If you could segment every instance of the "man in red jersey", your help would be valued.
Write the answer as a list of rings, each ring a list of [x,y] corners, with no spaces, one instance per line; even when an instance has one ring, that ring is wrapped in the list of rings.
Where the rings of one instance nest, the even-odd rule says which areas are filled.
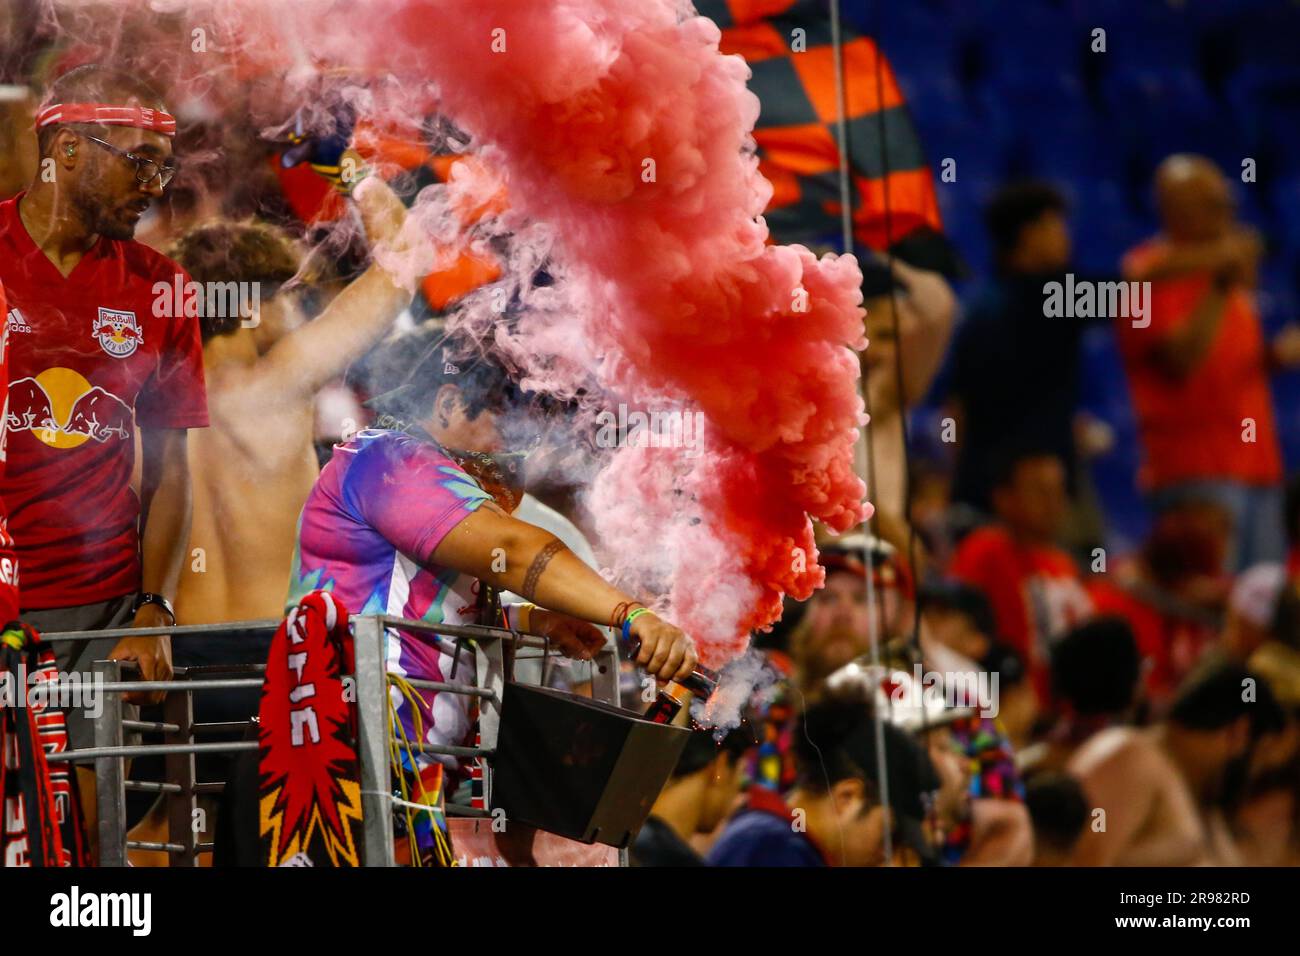
[[[0,489],[23,572],[20,602],[23,618],[43,632],[172,625],[171,604],[188,540],[191,508],[185,430],[208,425],[198,322],[160,307],[159,289],[189,280],[176,264],[132,239],[137,222],[173,176],[172,141],[176,126],[156,94],[135,78],[91,65],[73,70],[53,82],[37,115],[40,168],[28,191],[0,205],[0,276],[8,296],[9,369],[8,462]],[[171,677],[169,637],[143,636],[58,644],[59,670],[88,671],[94,659],[134,660],[143,680]],[[92,745],[93,729],[85,713],[67,711],[68,733],[74,749]],[[94,775],[78,768],[89,832],[95,834]],[[143,466],[140,498],[131,488],[135,425],[140,425]],[[140,693],[127,699],[137,704],[162,697]]]
[[[1300,331],[1291,325],[1272,340],[1266,338],[1254,296],[1262,244],[1254,230],[1237,223],[1229,180],[1209,158],[1179,153],[1160,163],[1154,185],[1163,232],[1127,253],[1122,268],[1127,279],[1151,283],[1148,325],[1118,320],[1116,328],[1144,453],[1139,478],[1156,512],[1189,500],[1211,500],[1225,508],[1233,518],[1234,536],[1226,570],[1239,571],[1258,563],[1284,560],[1282,460],[1269,381],[1271,373],[1300,365]]]
[[[18,589],[19,585],[17,561],[13,551],[13,543],[8,531],[5,509],[0,501],[0,625],[18,618]],[[0,329],[0,476],[4,471],[7,441],[6,428],[8,393],[8,335],[6,322]],[[0,282],[0,317],[7,316],[8,312],[3,284]]]
[[[1052,643],[1070,627],[1092,614],[1092,604],[1083,587],[1080,572],[1072,558],[1055,544],[1067,506],[1065,466],[1055,454],[1026,451],[1003,453],[997,465],[991,501],[999,521],[975,530],[963,539],[954,554],[949,571],[952,576],[983,591],[990,602],[999,636],[1024,657],[1042,706],[1050,700],[1049,651]]]

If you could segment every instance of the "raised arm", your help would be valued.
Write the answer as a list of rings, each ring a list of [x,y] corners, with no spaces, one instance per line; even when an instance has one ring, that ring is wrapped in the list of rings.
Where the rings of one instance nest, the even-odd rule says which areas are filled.
[[[1167,377],[1180,381],[1194,373],[1203,363],[1217,334],[1226,312],[1228,287],[1222,280],[1216,279],[1198,302],[1186,320],[1154,347],[1152,353],[1160,369]]]
[[[268,351],[261,364],[261,370],[275,379],[313,394],[338,376],[386,334],[401,311],[411,301],[412,293],[395,282],[383,268],[375,264],[343,290],[317,318],[290,333]],[[389,187],[375,175],[357,186],[354,197],[372,247],[398,243],[406,217],[405,207]]]
[[[900,260],[893,260],[892,267],[896,275],[908,288],[907,294],[901,298],[899,322],[903,363],[903,380],[900,401],[904,409],[909,408],[924,397],[939,368],[952,333],[956,304],[956,297],[946,279],[938,273],[912,267]]]
[[[609,624],[621,607],[634,600],[614,587],[572,553],[558,538],[546,531],[512,517],[490,502],[468,516],[441,540],[428,561],[472,575],[498,589],[509,590],[542,607],[600,625]],[[685,678],[693,671],[699,661],[692,641],[679,629],[648,612],[637,616],[632,625],[632,635],[641,642],[636,662],[659,679]]]
[[[1152,281],[1203,272],[1217,273],[1234,269],[1242,278],[1251,275],[1263,250],[1263,243],[1257,231],[1248,227],[1237,227],[1218,239],[1174,244],[1166,242],[1156,245],[1150,254],[1125,260],[1122,269],[1124,279],[1131,281]]]

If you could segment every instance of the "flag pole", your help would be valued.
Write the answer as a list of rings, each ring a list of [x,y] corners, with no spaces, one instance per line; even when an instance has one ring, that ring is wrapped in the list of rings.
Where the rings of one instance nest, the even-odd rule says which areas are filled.
[[[830,0],[830,20],[833,54],[836,103],[836,123],[838,147],[842,245],[846,254],[854,251],[850,171],[848,153],[847,104],[840,8],[839,0]],[[885,865],[893,866],[892,819],[885,747],[884,717],[878,704],[872,687],[871,696],[879,794],[886,816],[883,838]],[[873,674],[878,672],[880,665],[878,601],[875,588],[872,518],[867,518],[862,525],[864,531],[863,556],[866,572],[866,590],[870,655]],[[869,423],[859,433],[865,470],[864,479],[869,479],[874,488],[874,460]],[[866,367],[859,356],[859,390],[868,418],[871,413]]]

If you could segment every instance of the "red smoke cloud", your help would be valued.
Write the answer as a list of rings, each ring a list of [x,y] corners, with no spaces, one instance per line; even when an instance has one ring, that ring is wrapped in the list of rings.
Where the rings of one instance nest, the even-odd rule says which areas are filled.
[[[336,16],[310,24],[304,48],[355,65],[433,81],[444,111],[469,133],[507,182],[513,219],[547,224],[553,257],[562,263],[564,309],[548,309],[543,321],[522,323],[510,350],[536,380],[561,393],[594,373],[610,399],[643,408],[699,409],[706,417],[702,454],[691,458],[684,449],[620,448],[595,484],[590,502],[606,553],[625,581],[666,586],[669,616],[699,639],[706,662],[719,665],[745,648],[748,631],[778,619],[782,592],[804,599],[822,582],[809,516],[841,532],[865,518],[864,488],[852,469],[852,451],[861,417],[854,349],[864,345],[859,270],[851,256],[817,258],[801,247],[770,247],[761,214],[771,192],[748,145],[759,103],[744,87],[749,70],[741,59],[719,55],[717,27],[670,0],[430,0],[342,8],[345,25]]]
[[[855,349],[864,346],[859,270],[852,256],[817,257],[802,247],[771,247],[761,215],[772,190],[759,173],[749,134],[760,107],[745,85],[749,70],[741,59],[719,54],[717,27],[676,0],[435,0],[291,4],[231,1],[208,9],[222,42],[239,45],[253,73],[283,77],[277,106],[291,108],[314,75],[329,70],[390,79],[365,84],[369,117],[410,120],[411,105],[432,88],[443,112],[474,137],[474,148],[505,182],[511,207],[502,221],[528,249],[527,262],[546,258],[555,286],[524,294],[525,316],[511,331],[496,329],[495,341],[540,386],[563,396],[594,385],[608,404],[705,415],[701,449],[619,447],[595,481],[588,501],[609,563],[625,584],[662,597],[666,614],[698,639],[706,663],[718,666],[744,649],[749,631],[779,618],[782,592],[804,599],[821,583],[810,516],[841,532],[869,514],[851,456],[862,414]],[[483,298],[468,301],[456,321],[481,328],[497,319]]]

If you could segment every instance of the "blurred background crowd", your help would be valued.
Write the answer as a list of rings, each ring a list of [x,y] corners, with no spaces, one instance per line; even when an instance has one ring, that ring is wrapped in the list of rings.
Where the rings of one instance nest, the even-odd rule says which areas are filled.
[[[871,423],[859,459],[876,512],[868,533],[822,541],[827,585],[754,642],[767,671],[743,725],[723,736],[697,731],[631,854],[640,865],[1099,865],[1294,864],[1300,861],[1300,333],[1300,163],[1295,160],[1300,119],[1300,5],[1287,0],[1123,3],[1116,0],[844,0],[842,56],[851,235],[864,267],[869,347],[862,359]],[[723,48],[749,59],[762,109],[755,141],[775,193],[768,219],[776,240],[842,249],[838,128],[822,107],[837,98],[827,5],[817,0],[704,0],[696,5],[723,28]],[[241,124],[239,107],[192,88],[164,89],[179,120],[180,175],[136,235],[162,251],[213,218],[269,228],[241,254],[242,277],[281,282],[303,269],[287,250],[310,247],[342,213],[341,200],[308,168],[281,163],[284,146]],[[31,115],[47,82],[93,55],[93,48],[59,33],[31,0],[4,0],[0,19],[0,200],[16,194],[36,174]],[[427,278],[394,335],[434,328],[462,294],[495,278],[493,263],[468,252],[454,270]],[[315,399],[314,437],[320,451],[367,421],[365,363],[357,353],[354,369],[323,383]],[[379,143],[399,196],[443,180],[462,156],[395,139]],[[310,319],[365,267],[362,250],[331,248],[314,258],[296,312]],[[1124,308],[1049,309],[1047,288],[1096,289],[1132,282]],[[581,489],[539,486],[533,492],[581,539]],[[180,624],[261,616],[192,596]],[[129,40],[143,45],[170,29],[160,14]],[[187,269],[203,271],[203,245],[191,242]]]

